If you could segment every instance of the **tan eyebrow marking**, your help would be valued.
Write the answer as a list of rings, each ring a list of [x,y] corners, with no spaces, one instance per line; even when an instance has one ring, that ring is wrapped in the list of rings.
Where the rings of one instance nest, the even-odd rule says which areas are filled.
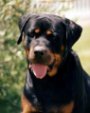
[[[40,28],[36,28],[35,31],[35,33],[40,33]]]
[[[52,30],[48,30],[47,29],[46,34],[49,35],[53,34]]]

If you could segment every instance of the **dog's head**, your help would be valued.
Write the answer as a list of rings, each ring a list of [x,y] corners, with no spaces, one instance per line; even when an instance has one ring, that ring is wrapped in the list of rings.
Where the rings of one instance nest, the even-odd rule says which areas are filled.
[[[72,21],[68,19],[59,17],[60,16],[46,14],[42,15],[44,14],[38,15],[39,14],[30,15],[32,14],[28,14],[21,17],[19,24],[20,32],[21,32],[17,42],[18,44],[22,42],[23,42],[23,45],[26,51],[26,53],[27,59],[29,63],[29,67],[32,71],[36,77],[41,79],[45,77],[47,75],[52,76],[56,74],[60,64],[61,64],[66,54],[67,50],[70,50],[75,42],[78,40],[81,34],[82,28],[78,25]]]

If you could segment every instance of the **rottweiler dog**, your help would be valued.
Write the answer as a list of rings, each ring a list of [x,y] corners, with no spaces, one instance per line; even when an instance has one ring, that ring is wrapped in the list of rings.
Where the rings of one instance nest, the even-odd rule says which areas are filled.
[[[74,44],[79,38],[81,34],[82,30],[82,29],[79,25],[72,21],[66,18],[63,18],[56,15],[48,14],[26,14],[20,18],[19,25],[20,31],[20,35],[17,42],[19,45],[22,41],[24,48],[26,52],[26,57],[28,65],[25,84],[21,101],[22,103],[22,113],[90,113],[90,78],[86,72],[83,69],[80,63],[79,59],[77,55],[72,49],[72,47]]]

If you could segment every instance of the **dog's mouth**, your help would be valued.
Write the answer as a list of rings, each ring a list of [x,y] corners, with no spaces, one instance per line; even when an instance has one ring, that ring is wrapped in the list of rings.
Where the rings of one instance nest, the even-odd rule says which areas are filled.
[[[54,61],[54,56],[51,52],[47,52],[42,55],[42,53],[40,56],[40,51],[37,55],[36,53],[34,54],[32,53],[34,52],[32,52],[29,57],[28,60],[29,58],[29,69],[32,71],[36,78],[42,79],[43,78],[46,76],[50,69],[50,68]]]
[[[35,77],[39,79],[43,79],[46,75],[49,75],[51,77],[55,75],[56,75],[56,74],[58,70],[58,68],[61,62],[62,62],[62,57],[61,59],[60,55],[56,54],[54,54],[54,58],[52,62],[49,64],[46,63],[46,65],[44,61],[44,63],[37,62],[31,63],[29,63],[29,69],[31,69],[31,70],[35,76]]]
[[[41,79],[45,77],[48,71],[48,66],[43,64],[31,64],[30,67],[32,71],[36,77],[37,78]]]
[[[36,78],[42,79],[43,78],[47,75],[49,75],[51,77],[55,75],[56,75],[57,72],[60,64],[61,63],[63,58],[62,57],[60,54],[61,53],[57,53],[53,52],[50,50],[42,46],[36,46],[34,49],[33,47],[26,51],[27,58],[29,65],[29,69],[32,71]]]
[[[41,62],[32,62],[34,63],[29,62],[29,69],[32,71],[36,78],[37,78],[41,79],[45,77],[52,68],[54,64],[54,59],[53,62],[49,64],[44,62],[39,63]]]

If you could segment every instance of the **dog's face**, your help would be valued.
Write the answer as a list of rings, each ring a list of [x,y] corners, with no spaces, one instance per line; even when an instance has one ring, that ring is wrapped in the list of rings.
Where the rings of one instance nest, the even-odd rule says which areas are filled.
[[[41,79],[45,77],[47,75],[51,76],[56,75],[56,74],[61,63],[62,63],[66,53],[68,49],[71,49],[72,45],[77,41],[80,35],[82,30],[80,26],[73,22],[67,19],[59,17],[60,16],[50,15],[31,15],[30,14],[23,16],[20,20],[19,26],[21,31],[21,32],[20,36],[18,40],[18,44],[22,41],[23,43],[24,49],[25,47],[27,59],[29,63],[29,67],[32,71],[36,77]]]

